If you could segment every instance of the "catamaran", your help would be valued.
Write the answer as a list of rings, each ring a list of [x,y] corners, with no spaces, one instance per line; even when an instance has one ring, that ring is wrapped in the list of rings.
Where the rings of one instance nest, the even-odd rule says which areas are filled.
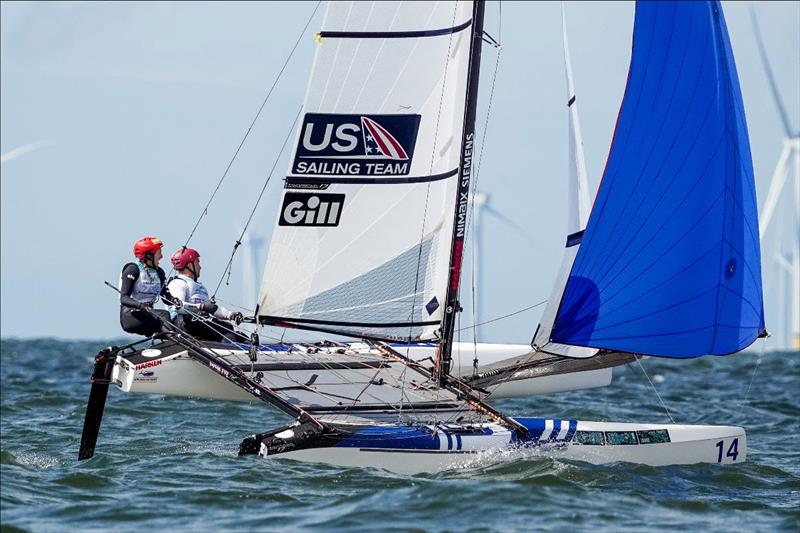
[[[592,463],[627,462],[655,465],[744,462],[747,452],[746,433],[741,427],[600,422],[506,416],[486,402],[493,395],[528,393],[540,383],[539,393],[597,385],[599,372],[644,356],[681,358],[736,353],[765,334],[755,187],[743,103],[722,8],[719,2],[640,2],[636,6],[629,76],[601,185],[591,209],[566,37],[564,30],[571,149],[569,227],[561,270],[530,347],[456,344],[455,339],[462,259],[468,227],[476,142],[475,127],[482,44],[497,42],[483,30],[485,2],[329,2],[318,44],[253,321],[257,324],[321,332],[353,341],[262,345],[254,332],[249,343],[201,343],[173,326],[159,338],[103,350],[96,359],[79,458],[93,456],[109,384],[128,391],[264,401],[295,419],[290,425],[244,438],[238,453],[416,473],[469,465],[480,455],[519,449]],[[481,366],[453,365],[454,355],[479,352],[491,355]],[[595,375],[581,385],[570,378]]]

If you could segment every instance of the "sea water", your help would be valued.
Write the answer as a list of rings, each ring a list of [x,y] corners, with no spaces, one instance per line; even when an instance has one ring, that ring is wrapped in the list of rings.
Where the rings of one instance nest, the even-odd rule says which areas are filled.
[[[800,530],[800,353],[747,353],[732,356],[679,360],[647,359],[641,363],[652,384],[638,364],[616,369],[611,387],[540,397],[497,401],[495,405],[511,415],[636,422],[669,423],[659,396],[677,423],[741,425],[748,431],[748,462],[735,466],[699,465],[656,468],[626,464],[598,466],[554,459],[536,452],[504,454],[483,458],[465,469],[408,477],[379,471],[235,455],[242,437],[283,424],[287,418],[265,405],[125,394],[111,387],[95,458],[81,462],[76,461],[94,354],[110,341],[1,340],[1,514],[2,531],[112,530],[116,531],[305,530],[366,530],[423,531],[638,530],[658,528],[687,531],[708,530],[729,531]]]

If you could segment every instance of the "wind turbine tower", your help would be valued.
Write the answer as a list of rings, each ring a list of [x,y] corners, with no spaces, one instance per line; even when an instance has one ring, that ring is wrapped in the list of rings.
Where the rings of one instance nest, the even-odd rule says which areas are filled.
[[[486,287],[484,276],[484,261],[485,251],[483,247],[485,235],[485,227],[486,219],[484,215],[488,215],[510,228],[532,248],[536,246],[533,239],[525,229],[511,219],[492,207],[490,203],[490,194],[480,191],[476,191],[471,196],[473,215],[473,226],[474,235],[472,268],[476,286],[473,295],[475,323],[480,324],[485,321],[484,308],[484,303],[480,298],[480,291]],[[475,325],[477,339],[481,341],[481,325]]]
[[[243,277],[243,285],[244,296],[243,300],[244,304],[249,310],[254,311],[259,288],[259,272],[262,261],[261,262],[262,251],[266,242],[264,238],[255,236],[246,232],[242,241],[244,248],[244,263],[242,271]]]
[[[784,253],[783,242],[776,242],[776,249],[773,261],[781,283],[778,284],[781,291],[779,301],[784,302],[786,286],[783,282],[788,271],[790,279],[788,296],[791,300],[791,320],[787,329],[791,339],[790,343],[782,348],[800,350],[800,130],[793,130],[770,65],[759,28],[755,12],[751,5],[750,10],[751,18],[758,47],[769,85],[784,128],[784,136],[782,150],[772,176],[766,200],[761,210],[759,233],[762,242],[771,222],[776,218],[776,211],[780,206],[792,211],[790,226],[790,248],[788,255]],[[783,192],[791,186],[787,184],[787,177],[791,174],[793,178],[793,202],[785,201],[779,205],[780,199],[790,195],[790,191]],[[779,313],[785,313],[785,305],[780,305]],[[791,215],[783,213],[783,219]]]

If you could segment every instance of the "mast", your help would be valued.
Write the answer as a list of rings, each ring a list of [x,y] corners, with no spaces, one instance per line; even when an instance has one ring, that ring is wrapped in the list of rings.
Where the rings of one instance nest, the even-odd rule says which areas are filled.
[[[461,308],[458,299],[458,293],[469,203],[469,194],[473,164],[474,140],[483,31],[485,0],[474,0],[473,9],[467,91],[459,167],[459,184],[456,190],[456,199],[447,291],[445,301],[445,310],[442,322],[442,337],[437,354],[435,376],[440,384],[446,383],[451,361],[452,347],[456,314]]]

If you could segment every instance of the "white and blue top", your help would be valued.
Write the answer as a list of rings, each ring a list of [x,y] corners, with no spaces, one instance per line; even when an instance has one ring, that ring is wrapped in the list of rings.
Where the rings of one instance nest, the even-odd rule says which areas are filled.
[[[179,275],[171,279],[167,286],[170,297],[181,301],[181,307],[177,308],[173,305],[169,307],[170,316],[173,320],[179,314],[187,314],[198,311],[201,305],[209,299],[208,291],[202,283],[184,275]],[[217,309],[213,314],[214,317],[225,320],[229,320],[234,313],[219,305]]]

